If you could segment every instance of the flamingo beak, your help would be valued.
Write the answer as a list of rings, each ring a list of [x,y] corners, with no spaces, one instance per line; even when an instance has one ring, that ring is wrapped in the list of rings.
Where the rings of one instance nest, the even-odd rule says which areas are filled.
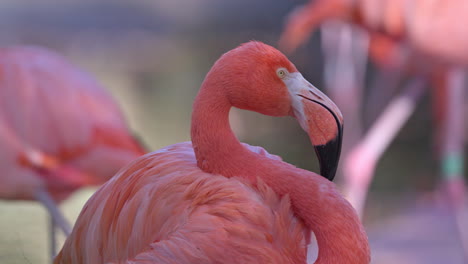
[[[311,84],[299,73],[295,72],[290,74],[283,80],[288,88],[292,101],[292,114],[298,121],[303,129],[307,132],[317,154],[320,165],[320,174],[331,181],[334,179],[338,165],[341,151],[343,128],[343,117],[338,107],[323,93]]]

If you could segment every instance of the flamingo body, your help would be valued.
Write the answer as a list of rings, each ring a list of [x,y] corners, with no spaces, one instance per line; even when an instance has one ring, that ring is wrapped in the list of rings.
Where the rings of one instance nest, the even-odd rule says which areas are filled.
[[[0,167],[2,168],[0,190],[0,197],[4,199],[34,199],[35,191],[45,187],[56,201],[63,200],[77,188],[88,185],[101,184],[118,171],[122,166],[145,152],[128,131],[124,118],[117,105],[102,87],[87,74],[76,68],[54,53],[37,47],[13,47],[0,49],[0,140],[2,147],[0,151]]]
[[[460,21],[468,9],[468,0],[454,0],[450,1],[438,0],[422,0],[418,1],[406,0],[361,0],[357,1],[335,0],[311,0],[305,5],[297,9],[291,14],[280,42],[285,50],[292,51],[304,42],[309,35],[323,22],[327,20],[340,19],[353,23],[367,30],[371,38],[370,46],[373,56],[380,64],[400,64],[402,53],[407,53],[406,48],[410,48],[411,53],[416,53],[418,59],[429,59],[429,63],[464,65],[468,64],[468,35],[463,25]],[[423,65],[428,61],[418,63],[418,66]]]
[[[306,253],[305,233],[306,227],[295,217],[288,196],[280,197],[269,187],[263,183],[253,186],[240,178],[229,178],[204,172],[199,168],[190,141],[173,145],[139,158],[100,189],[84,207],[71,236],[60,255],[56,258],[56,263],[105,263],[109,262],[148,263],[300,263],[305,261]]]
[[[414,47],[414,49],[430,56],[436,60],[451,64],[467,66],[468,62],[468,34],[463,22],[464,18],[468,11],[468,0],[457,0],[445,1],[441,0],[411,1],[407,0],[405,13],[407,22],[408,40]]]
[[[369,264],[369,251],[367,238],[354,210],[339,194],[330,179],[334,176],[341,139],[342,117],[335,105],[323,94],[304,79],[289,60],[273,47],[257,42],[249,42],[223,55],[207,75],[193,106],[191,136],[192,142],[180,143],[141,157],[120,171],[118,175],[102,186],[86,204],[63,248],[55,260],[55,264],[62,263],[305,263],[310,231],[314,230],[319,247],[318,263]],[[264,149],[240,143],[230,129],[228,115],[232,106],[277,116],[294,115],[307,132],[319,154],[321,165],[330,162],[335,165],[321,167],[324,177],[284,162],[277,156],[267,153]],[[330,149],[332,154],[324,155]]]

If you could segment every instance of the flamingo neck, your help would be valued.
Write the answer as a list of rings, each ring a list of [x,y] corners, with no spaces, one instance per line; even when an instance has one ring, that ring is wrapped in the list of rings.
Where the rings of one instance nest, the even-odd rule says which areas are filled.
[[[221,174],[227,177],[234,176],[238,171],[235,167],[239,165],[238,161],[243,159],[247,151],[241,144],[234,134],[229,123],[229,113],[231,106],[230,102],[221,89],[216,89],[216,85],[211,85],[211,80],[206,80],[195,100],[192,117],[191,137],[195,154],[197,158],[197,164],[202,170],[210,173]]]
[[[314,177],[315,181],[298,177],[292,186],[298,190],[290,194],[292,204],[295,213],[301,217],[305,223],[314,233],[316,237],[318,248],[318,257],[315,264],[331,264],[335,263],[350,264],[366,264],[370,263],[370,251],[367,236],[354,209],[341,195],[336,189],[334,184],[320,176],[304,173],[305,178]]]
[[[314,173],[294,167],[293,165],[252,152],[242,145],[234,134],[229,124],[229,111],[232,106],[223,88],[210,78],[208,76],[194,102],[192,118],[191,136],[198,167],[204,171],[229,177],[237,176],[245,179],[254,184],[259,180],[263,181],[275,191],[280,196],[286,195],[290,197],[294,212],[302,219],[309,230],[313,230],[316,236],[319,248],[319,253],[316,264],[329,264],[333,263],[350,264],[369,264],[369,249],[366,235],[353,208],[338,192],[333,183]],[[304,259],[294,261],[294,263],[305,263]]]

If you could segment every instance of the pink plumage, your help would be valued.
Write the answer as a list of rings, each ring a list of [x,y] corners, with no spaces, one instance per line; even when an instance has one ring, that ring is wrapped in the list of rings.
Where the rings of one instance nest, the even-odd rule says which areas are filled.
[[[279,198],[265,183],[255,187],[238,178],[217,177],[198,169],[191,144],[187,142],[174,145],[144,156],[136,161],[101,188],[88,202],[84,208],[69,240],[65,244],[63,253],[59,258],[61,263],[98,263],[117,262],[127,260],[142,263],[176,263],[212,263],[216,260],[221,262],[235,259],[239,263],[285,263],[300,259],[305,259],[305,229],[301,221],[294,217],[288,197]],[[254,239],[255,244],[250,243]]]
[[[209,72],[195,101],[192,117],[192,142],[179,143],[139,158],[123,169],[92,196],[83,209],[72,232],[54,263],[305,263],[310,230],[314,230],[319,247],[319,255],[316,263],[369,264],[369,251],[367,238],[354,210],[339,194],[332,183],[324,177],[295,167],[268,153],[264,149],[240,143],[230,129],[228,115],[232,106],[276,116],[292,115],[297,118],[310,137],[318,153],[327,178],[332,179],[338,161],[333,153],[339,152],[342,120],[341,113],[329,99],[304,79],[289,60],[274,48],[259,42],[249,42],[223,55]],[[324,149],[334,152],[326,157]],[[318,124],[324,129],[314,129]]]
[[[1,174],[0,197],[6,199],[34,199],[35,192],[41,188],[47,189],[57,201],[64,199],[73,191],[82,186],[103,183],[126,164],[145,152],[130,134],[121,112],[109,94],[87,74],[68,63],[57,54],[37,47],[22,47],[0,48],[0,140],[2,147],[0,151],[0,160]]]

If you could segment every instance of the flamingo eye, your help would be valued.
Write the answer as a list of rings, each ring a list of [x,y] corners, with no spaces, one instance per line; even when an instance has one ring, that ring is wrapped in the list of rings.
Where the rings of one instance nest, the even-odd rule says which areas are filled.
[[[278,77],[282,79],[282,78],[286,77],[286,76],[288,72],[285,68],[278,68],[276,72]]]

